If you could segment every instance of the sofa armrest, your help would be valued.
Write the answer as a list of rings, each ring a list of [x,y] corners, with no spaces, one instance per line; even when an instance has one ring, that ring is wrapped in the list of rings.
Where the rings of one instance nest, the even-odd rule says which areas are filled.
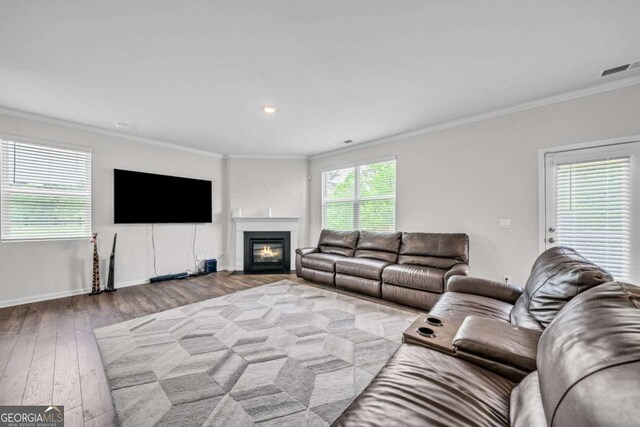
[[[509,303],[514,304],[524,290],[520,286],[474,277],[464,276],[453,276],[447,283],[447,292],[458,292],[478,295],[500,300]]]
[[[469,272],[469,268],[468,264],[464,263],[460,263],[455,265],[445,273],[444,278],[445,287],[451,277],[456,276],[467,276]]]
[[[453,339],[453,344],[457,350],[480,358],[510,366],[528,372],[536,370],[536,359],[538,345],[542,332],[512,325],[504,321],[478,316],[468,316],[463,322]]]
[[[309,247],[307,248],[297,248],[296,250],[296,254],[298,254],[302,256],[313,253],[315,253],[319,252],[319,249],[316,247]]]

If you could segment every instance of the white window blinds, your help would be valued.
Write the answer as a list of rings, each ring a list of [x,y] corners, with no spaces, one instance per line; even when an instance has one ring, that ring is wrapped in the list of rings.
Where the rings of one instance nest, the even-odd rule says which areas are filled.
[[[556,170],[556,223],[557,241],[559,245],[572,247],[593,262],[605,268],[618,280],[628,280],[630,273],[630,243],[631,207],[630,156],[591,161],[558,164]]]
[[[91,236],[91,153],[14,141],[0,140],[0,171],[1,237],[3,241],[87,238]]]
[[[338,230],[350,230],[359,229],[366,230],[389,231],[395,230],[396,161],[389,160],[323,172],[323,228]]]

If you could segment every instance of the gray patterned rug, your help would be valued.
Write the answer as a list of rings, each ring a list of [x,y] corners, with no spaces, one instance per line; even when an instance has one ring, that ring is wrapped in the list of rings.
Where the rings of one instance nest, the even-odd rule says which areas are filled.
[[[415,318],[416,314],[319,288],[282,281],[94,330],[102,357],[120,424],[124,426],[166,425],[171,426],[325,426],[332,423],[376,375],[400,345],[402,333]]]

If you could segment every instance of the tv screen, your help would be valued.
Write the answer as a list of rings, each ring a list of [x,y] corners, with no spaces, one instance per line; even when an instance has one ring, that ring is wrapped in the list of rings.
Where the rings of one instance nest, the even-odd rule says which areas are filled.
[[[212,223],[212,182],[210,181],[170,176],[115,169],[114,174],[114,220],[115,224],[186,223]]]

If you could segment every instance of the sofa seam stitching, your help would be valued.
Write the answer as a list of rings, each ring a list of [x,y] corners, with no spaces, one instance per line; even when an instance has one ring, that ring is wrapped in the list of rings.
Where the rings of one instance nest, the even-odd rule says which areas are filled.
[[[607,369],[634,363],[640,363],[640,360],[636,359],[636,360],[625,361],[618,363],[611,364],[604,366],[585,375],[574,382],[562,395],[555,406],[553,412],[550,422],[550,426],[553,426],[554,420],[558,410],[561,404],[564,399],[574,387],[584,380],[591,376],[600,372]]]

